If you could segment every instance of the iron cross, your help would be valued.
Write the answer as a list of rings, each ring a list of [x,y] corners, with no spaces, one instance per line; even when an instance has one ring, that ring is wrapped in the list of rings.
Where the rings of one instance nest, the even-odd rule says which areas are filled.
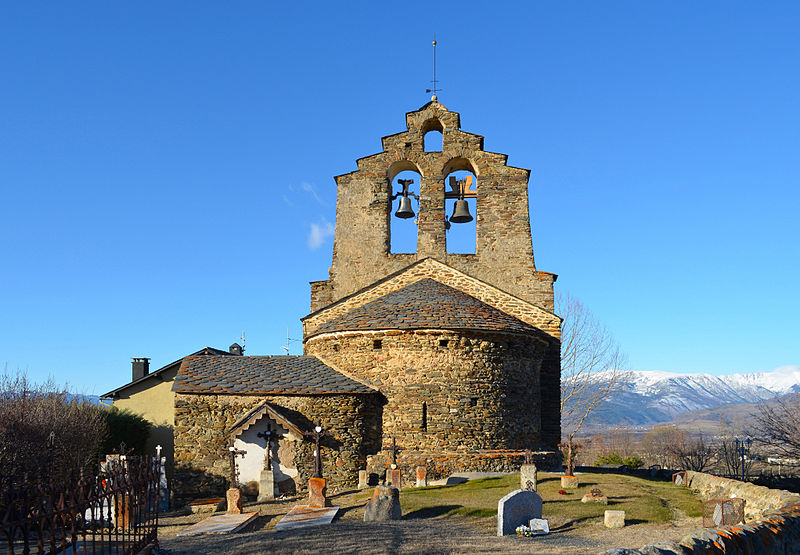
[[[239,488],[238,480],[237,476],[238,474],[236,466],[236,456],[244,456],[247,452],[243,450],[238,450],[232,444],[228,449],[228,453],[230,457],[230,488]]]
[[[265,465],[267,470],[272,470],[272,460],[271,449],[273,438],[278,438],[278,433],[268,428],[265,432],[261,432],[257,433],[257,437],[266,439],[266,448]]]

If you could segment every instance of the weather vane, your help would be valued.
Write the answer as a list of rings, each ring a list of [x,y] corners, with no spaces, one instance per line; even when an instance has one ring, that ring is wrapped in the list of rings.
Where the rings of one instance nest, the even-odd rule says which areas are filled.
[[[433,72],[432,89],[426,89],[426,93],[433,93],[431,100],[433,101],[437,101],[437,97],[436,93],[442,91],[437,86],[438,82],[436,78],[436,50],[437,42],[435,39],[435,33],[434,35],[434,39],[432,43],[433,49]]]

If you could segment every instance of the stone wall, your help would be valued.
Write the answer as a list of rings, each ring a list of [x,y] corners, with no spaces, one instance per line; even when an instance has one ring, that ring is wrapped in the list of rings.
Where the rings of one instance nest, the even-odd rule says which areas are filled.
[[[461,472],[518,472],[525,459],[525,451],[515,450],[482,450],[471,452],[438,452],[398,451],[397,456],[397,466],[402,472],[402,484],[410,486],[415,484],[415,474],[417,466],[426,466],[428,481],[446,478],[453,474]],[[383,479],[393,460],[391,452],[385,450],[377,454],[368,457],[366,469],[368,473],[377,476],[379,480]],[[537,469],[545,471],[561,470],[562,453],[554,451],[537,451],[532,453]]]
[[[460,116],[434,101],[406,116],[406,131],[382,138],[383,152],[357,160],[358,170],[337,177],[338,195],[333,259],[328,281],[313,282],[311,306],[312,312],[353,293],[425,257],[433,257],[465,273],[492,284],[526,301],[552,311],[554,275],[535,270],[529,216],[528,193],[529,170],[507,166],[507,155],[484,151],[482,136],[460,131]],[[477,177],[476,251],[474,255],[446,253],[445,206],[445,180],[450,173],[458,170],[471,171]],[[418,218],[418,248],[415,254],[390,254],[391,183],[398,172],[412,170],[420,174],[420,206]],[[442,130],[444,148],[439,152],[424,152],[424,134],[432,129]]]
[[[746,500],[745,508],[746,524],[712,529],[700,529],[689,534],[679,542],[661,542],[636,549],[617,549],[606,551],[603,555],[695,554],[764,553],[800,553],[800,495],[783,490],[776,490],[748,483],[687,470],[687,487],[698,491],[702,499],[738,497]]]
[[[316,356],[337,370],[380,391],[388,399],[383,411],[383,437],[385,446],[395,437],[399,447],[410,451],[463,452],[484,449],[538,449],[542,445],[541,426],[540,367],[546,350],[542,341],[526,335],[431,330],[346,332],[321,335],[306,341],[305,353]]]
[[[331,435],[322,439],[321,448],[324,475],[334,487],[357,485],[357,471],[365,467],[367,456],[379,451],[381,445],[380,430],[382,402],[379,395],[321,395],[307,396],[289,395],[261,397],[256,396],[177,394],[175,398],[175,466],[174,490],[177,504],[192,498],[224,495],[229,474],[229,460],[224,454],[230,442],[229,429],[251,409],[263,401],[267,400],[288,410],[293,420],[304,425],[304,429],[311,430],[317,422]],[[297,480],[298,489],[304,489],[313,471],[313,442],[308,439],[298,442],[294,462],[299,474]]]

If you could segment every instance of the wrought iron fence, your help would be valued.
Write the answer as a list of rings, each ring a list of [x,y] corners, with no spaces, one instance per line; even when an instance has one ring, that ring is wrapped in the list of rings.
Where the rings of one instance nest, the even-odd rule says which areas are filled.
[[[71,554],[136,554],[150,544],[157,544],[157,536],[161,463],[160,458],[119,456],[101,464],[96,476],[87,479],[84,474],[66,483],[51,483],[33,484],[23,479],[0,492],[0,539],[6,544],[8,555],[33,553],[44,554],[66,553]]]

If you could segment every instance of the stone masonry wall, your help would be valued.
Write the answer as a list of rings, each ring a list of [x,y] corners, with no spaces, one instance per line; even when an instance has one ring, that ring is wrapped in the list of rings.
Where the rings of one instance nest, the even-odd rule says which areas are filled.
[[[446,452],[464,452],[482,449],[536,449],[542,444],[541,429],[540,364],[545,351],[542,342],[529,336],[506,334],[459,333],[439,330],[416,331],[348,332],[321,335],[306,341],[305,354],[315,355],[339,371],[379,390],[388,399],[383,411],[383,442],[386,447],[395,436],[399,448],[411,451]]]
[[[435,453],[412,451],[399,451],[396,458],[398,467],[402,473],[402,482],[404,486],[415,486],[415,474],[417,466],[426,466],[428,481],[446,478],[453,474],[461,472],[518,472],[525,459],[525,452],[518,450],[483,450],[466,453]],[[385,450],[367,458],[367,472],[382,480],[393,461],[390,451]],[[561,470],[562,454],[556,451],[535,451],[531,453],[538,470],[548,471]]]
[[[603,553],[603,555],[647,555],[664,553],[689,555],[701,553],[705,555],[738,553],[767,554],[778,553],[795,554],[800,553],[800,495],[788,491],[772,489],[748,483],[687,470],[687,487],[698,491],[702,499],[738,497],[746,500],[745,508],[746,524],[712,529],[701,529],[690,533],[679,542],[661,542],[645,546],[639,549],[614,549]]]
[[[358,170],[337,177],[338,195],[333,259],[328,281],[313,282],[311,308],[312,312],[355,292],[423,258],[433,257],[465,273],[492,284],[509,293],[547,310],[553,311],[553,274],[537,271],[534,263],[528,201],[528,170],[507,166],[507,155],[484,151],[482,136],[460,131],[460,116],[435,101],[406,115],[406,131],[382,138],[383,152],[358,160]],[[477,177],[476,253],[472,255],[446,253],[445,209],[445,178],[457,169],[471,171]],[[399,255],[390,253],[391,185],[395,176],[406,169],[420,173],[420,202],[417,253]],[[424,152],[423,141],[425,133],[432,129],[442,129],[444,149],[440,152]]]
[[[223,455],[230,442],[229,429],[247,412],[265,399],[290,411],[295,422],[304,423],[309,431],[317,421],[331,435],[320,440],[324,474],[332,486],[356,485],[358,470],[365,467],[367,456],[380,450],[381,399],[378,395],[250,396],[177,394],[175,398],[175,466],[174,491],[178,504],[193,498],[224,495],[229,474],[229,459]],[[297,484],[300,489],[307,487],[307,481],[313,471],[313,442],[307,439],[298,443],[294,462],[299,473]]]

